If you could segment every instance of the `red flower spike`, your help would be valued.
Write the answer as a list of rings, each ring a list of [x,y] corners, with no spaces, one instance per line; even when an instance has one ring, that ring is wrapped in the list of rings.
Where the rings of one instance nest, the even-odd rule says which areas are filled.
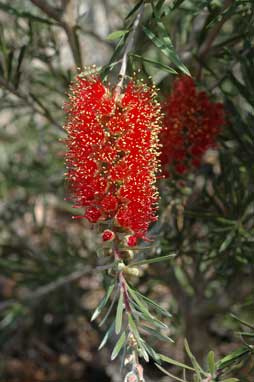
[[[112,231],[108,229],[106,230],[104,230],[102,234],[102,240],[105,241],[111,241],[115,239],[115,233]]]
[[[99,219],[101,216],[101,212],[95,207],[88,207],[86,210],[86,212],[84,216],[88,220],[92,223],[96,223]]]
[[[85,209],[84,217],[93,223],[103,220],[111,220],[113,225],[121,227],[133,237],[131,242],[136,244],[137,238],[144,238],[150,223],[156,220],[155,214],[157,207],[158,194],[155,186],[155,175],[158,165],[158,142],[160,111],[160,104],[154,100],[155,90],[142,83],[130,81],[122,95],[116,99],[114,92],[104,85],[96,74],[83,77],[79,75],[72,86],[67,107],[68,119],[66,127],[68,134],[66,142],[68,150],[66,157],[68,172],[67,177],[76,207]]]
[[[211,102],[205,92],[198,92],[193,79],[187,76],[179,77],[174,83],[172,94],[164,101],[163,110],[165,115],[163,127],[160,135],[160,139],[162,146],[162,151],[160,158],[164,175],[168,176],[168,170],[170,166],[177,174],[183,174],[200,166],[204,153],[210,148],[216,147],[216,140],[222,126],[225,122],[225,114],[223,104]]]

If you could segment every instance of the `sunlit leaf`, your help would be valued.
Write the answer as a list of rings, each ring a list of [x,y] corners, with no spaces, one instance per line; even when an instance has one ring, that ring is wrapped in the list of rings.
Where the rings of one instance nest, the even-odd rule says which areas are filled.
[[[107,40],[112,41],[120,39],[120,38],[125,35],[130,31],[126,30],[118,30],[116,31],[115,31],[109,34],[106,38]]]
[[[165,28],[162,23],[159,23],[160,29],[161,34],[162,32],[162,36],[158,36],[150,29],[144,26],[143,25],[143,29],[148,38],[152,41],[157,48],[159,48],[162,53],[166,55],[175,66],[186,75],[190,76],[190,73],[186,66],[183,64],[175,50],[171,40],[165,29]]]

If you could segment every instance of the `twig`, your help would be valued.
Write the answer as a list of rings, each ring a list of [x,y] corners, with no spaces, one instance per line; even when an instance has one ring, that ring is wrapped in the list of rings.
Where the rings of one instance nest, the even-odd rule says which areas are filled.
[[[199,50],[199,64],[197,72],[197,77],[196,75],[197,80],[200,80],[202,75],[202,63],[209,52],[215,39],[216,39],[219,33],[222,28],[228,17],[226,13],[222,18],[219,23],[214,26],[208,34],[208,35],[205,41]],[[225,2],[222,11],[223,11],[229,7],[233,4],[234,0],[225,0]]]
[[[9,300],[2,303],[0,303],[0,311],[9,307],[15,304],[22,303],[33,302],[31,301],[37,300],[54,291],[59,288],[63,287],[65,285],[73,282],[76,281],[85,275],[91,273],[91,267],[87,266],[78,271],[74,271],[74,272],[66,276],[63,276],[52,282],[44,286],[40,287],[36,290],[34,292],[30,292],[28,293],[18,300]]]
[[[134,43],[135,37],[135,35],[139,26],[144,10],[144,3],[143,1],[135,19],[133,25],[131,32],[130,32],[128,37],[126,46],[124,50],[123,55],[122,62],[119,74],[119,81],[116,87],[115,92],[116,98],[120,95],[123,85],[124,79],[126,75],[127,67],[128,55],[132,49]]]
[[[69,0],[65,5],[63,14],[61,14],[53,7],[44,0],[29,0],[49,17],[54,19],[63,29],[65,32],[72,52],[73,58],[75,63],[78,68],[82,68],[83,64],[80,43],[79,38],[77,32],[77,26],[74,19],[74,8],[73,0]]]
[[[56,21],[60,23],[61,23],[60,20],[61,18],[58,11],[53,7],[46,2],[48,1],[40,0],[30,0],[30,1],[44,12],[48,17],[52,18]]]
[[[58,128],[62,130],[62,126],[55,120],[48,109],[47,110],[43,104],[34,97],[31,96],[31,98],[26,94],[17,89],[4,79],[0,77],[0,87],[1,87],[6,90],[10,93],[22,100],[27,106],[31,108],[33,112],[39,114],[48,120],[52,123]],[[34,101],[39,107],[35,107]],[[32,100],[33,98],[34,102]]]

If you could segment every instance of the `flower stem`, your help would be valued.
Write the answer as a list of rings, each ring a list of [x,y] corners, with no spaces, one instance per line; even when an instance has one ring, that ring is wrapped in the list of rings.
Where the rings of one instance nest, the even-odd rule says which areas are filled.
[[[132,30],[130,32],[128,36],[126,46],[124,50],[123,55],[122,62],[119,74],[119,81],[115,89],[115,96],[116,98],[120,95],[123,85],[124,80],[126,75],[127,67],[128,55],[132,49],[134,43],[135,37],[135,35],[139,26],[144,10],[144,2],[142,2],[140,6],[139,10],[133,24]]]

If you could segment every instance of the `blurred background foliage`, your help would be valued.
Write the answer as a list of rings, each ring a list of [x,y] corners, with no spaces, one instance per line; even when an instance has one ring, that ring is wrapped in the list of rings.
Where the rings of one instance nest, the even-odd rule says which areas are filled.
[[[103,294],[104,276],[94,269],[99,262],[96,252],[100,244],[95,231],[84,221],[70,220],[73,212],[64,180],[64,104],[68,87],[78,67],[96,64],[108,80],[115,83],[122,50],[136,11],[136,1],[100,0],[0,0],[0,198],[0,380],[29,382],[51,380],[62,381],[120,381],[118,362],[109,363],[111,346],[96,352],[105,330],[90,322],[91,313]],[[156,238],[149,252],[164,255],[174,252],[176,256],[170,263],[150,265],[136,282],[143,294],[151,297],[173,313],[170,336],[175,339],[176,344],[157,344],[163,353],[182,362],[189,362],[189,355],[184,350],[184,338],[188,339],[190,349],[200,364],[212,372],[216,381],[236,377],[242,382],[252,382],[254,377],[253,345],[254,291],[254,91],[254,6],[252,0],[156,0],[147,4],[142,28],[138,32],[135,49],[129,56],[129,72],[140,70],[144,79],[152,77],[163,94],[168,94],[176,74],[189,71],[200,85],[214,100],[225,102],[227,123],[220,136],[218,149],[205,158],[199,170],[185,176],[175,176],[160,181],[160,218],[150,231]],[[164,376],[153,365],[147,365],[147,381],[174,380]],[[183,379],[181,367],[171,365],[168,369]],[[194,367],[187,380],[201,381]],[[219,360],[212,371],[212,353],[206,358],[211,349]]]

